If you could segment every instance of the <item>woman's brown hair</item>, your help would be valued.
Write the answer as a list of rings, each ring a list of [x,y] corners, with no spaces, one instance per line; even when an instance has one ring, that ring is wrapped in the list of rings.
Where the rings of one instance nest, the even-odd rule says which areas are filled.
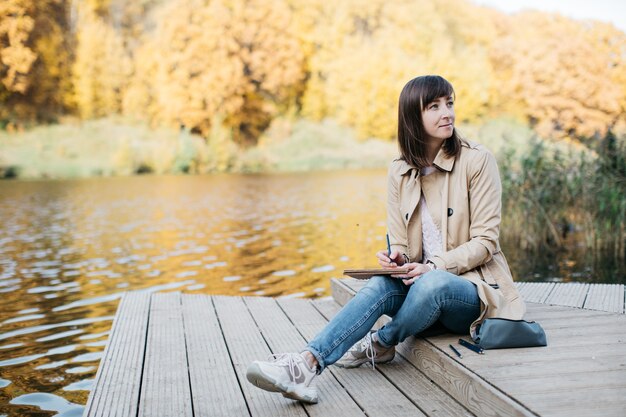
[[[418,168],[422,168],[429,165],[426,155],[426,146],[427,136],[423,125],[422,112],[428,104],[441,97],[454,96],[454,90],[451,84],[441,76],[432,75],[418,77],[411,80],[404,86],[399,98],[398,127],[398,137],[401,159]],[[449,156],[457,156],[461,149],[461,140],[455,128],[451,137],[445,140],[443,147],[445,153]]]

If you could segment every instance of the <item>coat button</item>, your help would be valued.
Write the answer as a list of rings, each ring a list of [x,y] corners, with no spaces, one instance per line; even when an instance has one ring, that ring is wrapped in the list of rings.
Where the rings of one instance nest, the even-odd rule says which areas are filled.
[[[448,209],[447,213],[448,217],[452,216],[453,212],[453,209],[452,208],[448,208]]]
[[[406,213],[405,217],[406,221],[407,219],[408,221],[409,213]]]

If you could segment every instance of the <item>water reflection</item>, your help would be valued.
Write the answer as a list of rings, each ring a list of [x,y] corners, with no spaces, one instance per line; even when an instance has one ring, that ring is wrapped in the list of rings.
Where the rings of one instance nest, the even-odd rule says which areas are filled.
[[[272,176],[156,177],[47,182],[22,182],[0,183],[0,290],[2,294],[0,317],[0,365],[3,386],[0,390],[0,411],[9,415],[42,415],[42,409],[69,415],[85,402],[106,342],[119,297],[127,290],[200,292],[226,295],[315,296],[328,294],[329,280],[350,264],[373,265],[372,252],[377,236],[384,235],[384,225],[379,218],[384,209],[384,172],[361,172],[344,175],[331,174]]]
[[[126,290],[199,292],[208,294],[316,297],[329,294],[329,278],[340,277],[343,268],[375,266],[374,252],[385,247],[385,171],[362,171],[354,172],[248,176],[148,177],[39,182],[0,182],[0,413],[15,416],[48,415],[79,415],[95,375],[121,294]],[[513,267],[528,280],[535,273],[523,253],[504,247]],[[556,269],[541,273],[539,279],[567,277],[560,262],[552,262]],[[573,273],[585,273],[581,267]]]
[[[43,393],[34,393],[20,396],[11,400],[11,404],[20,405],[32,405],[42,410],[51,411],[56,412],[55,416],[64,417],[78,417],[82,416],[84,407],[70,402],[65,399],[55,395]]]

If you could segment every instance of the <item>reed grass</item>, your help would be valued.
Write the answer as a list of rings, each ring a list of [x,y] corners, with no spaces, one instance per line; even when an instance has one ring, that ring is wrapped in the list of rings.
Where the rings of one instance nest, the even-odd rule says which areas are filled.
[[[535,251],[556,251],[575,241],[596,253],[609,252],[618,259],[624,259],[626,236],[626,166],[625,162],[626,146],[613,137],[605,140],[594,150],[582,147],[566,146],[557,146],[535,138],[531,142],[528,152],[518,153],[513,149],[504,149],[500,157],[500,162],[503,190],[503,211],[502,236],[517,242],[520,249]],[[606,144],[608,139],[611,149]]]

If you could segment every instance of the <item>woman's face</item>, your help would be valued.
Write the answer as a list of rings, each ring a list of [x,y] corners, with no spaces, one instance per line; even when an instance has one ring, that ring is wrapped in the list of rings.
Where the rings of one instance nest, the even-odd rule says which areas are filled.
[[[449,138],[453,135],[455,117],[454,108],[454,100],[452,96],[438,98],[428,104],[422,112],[422,119],[425,131],[430,139],[444,140]]]

